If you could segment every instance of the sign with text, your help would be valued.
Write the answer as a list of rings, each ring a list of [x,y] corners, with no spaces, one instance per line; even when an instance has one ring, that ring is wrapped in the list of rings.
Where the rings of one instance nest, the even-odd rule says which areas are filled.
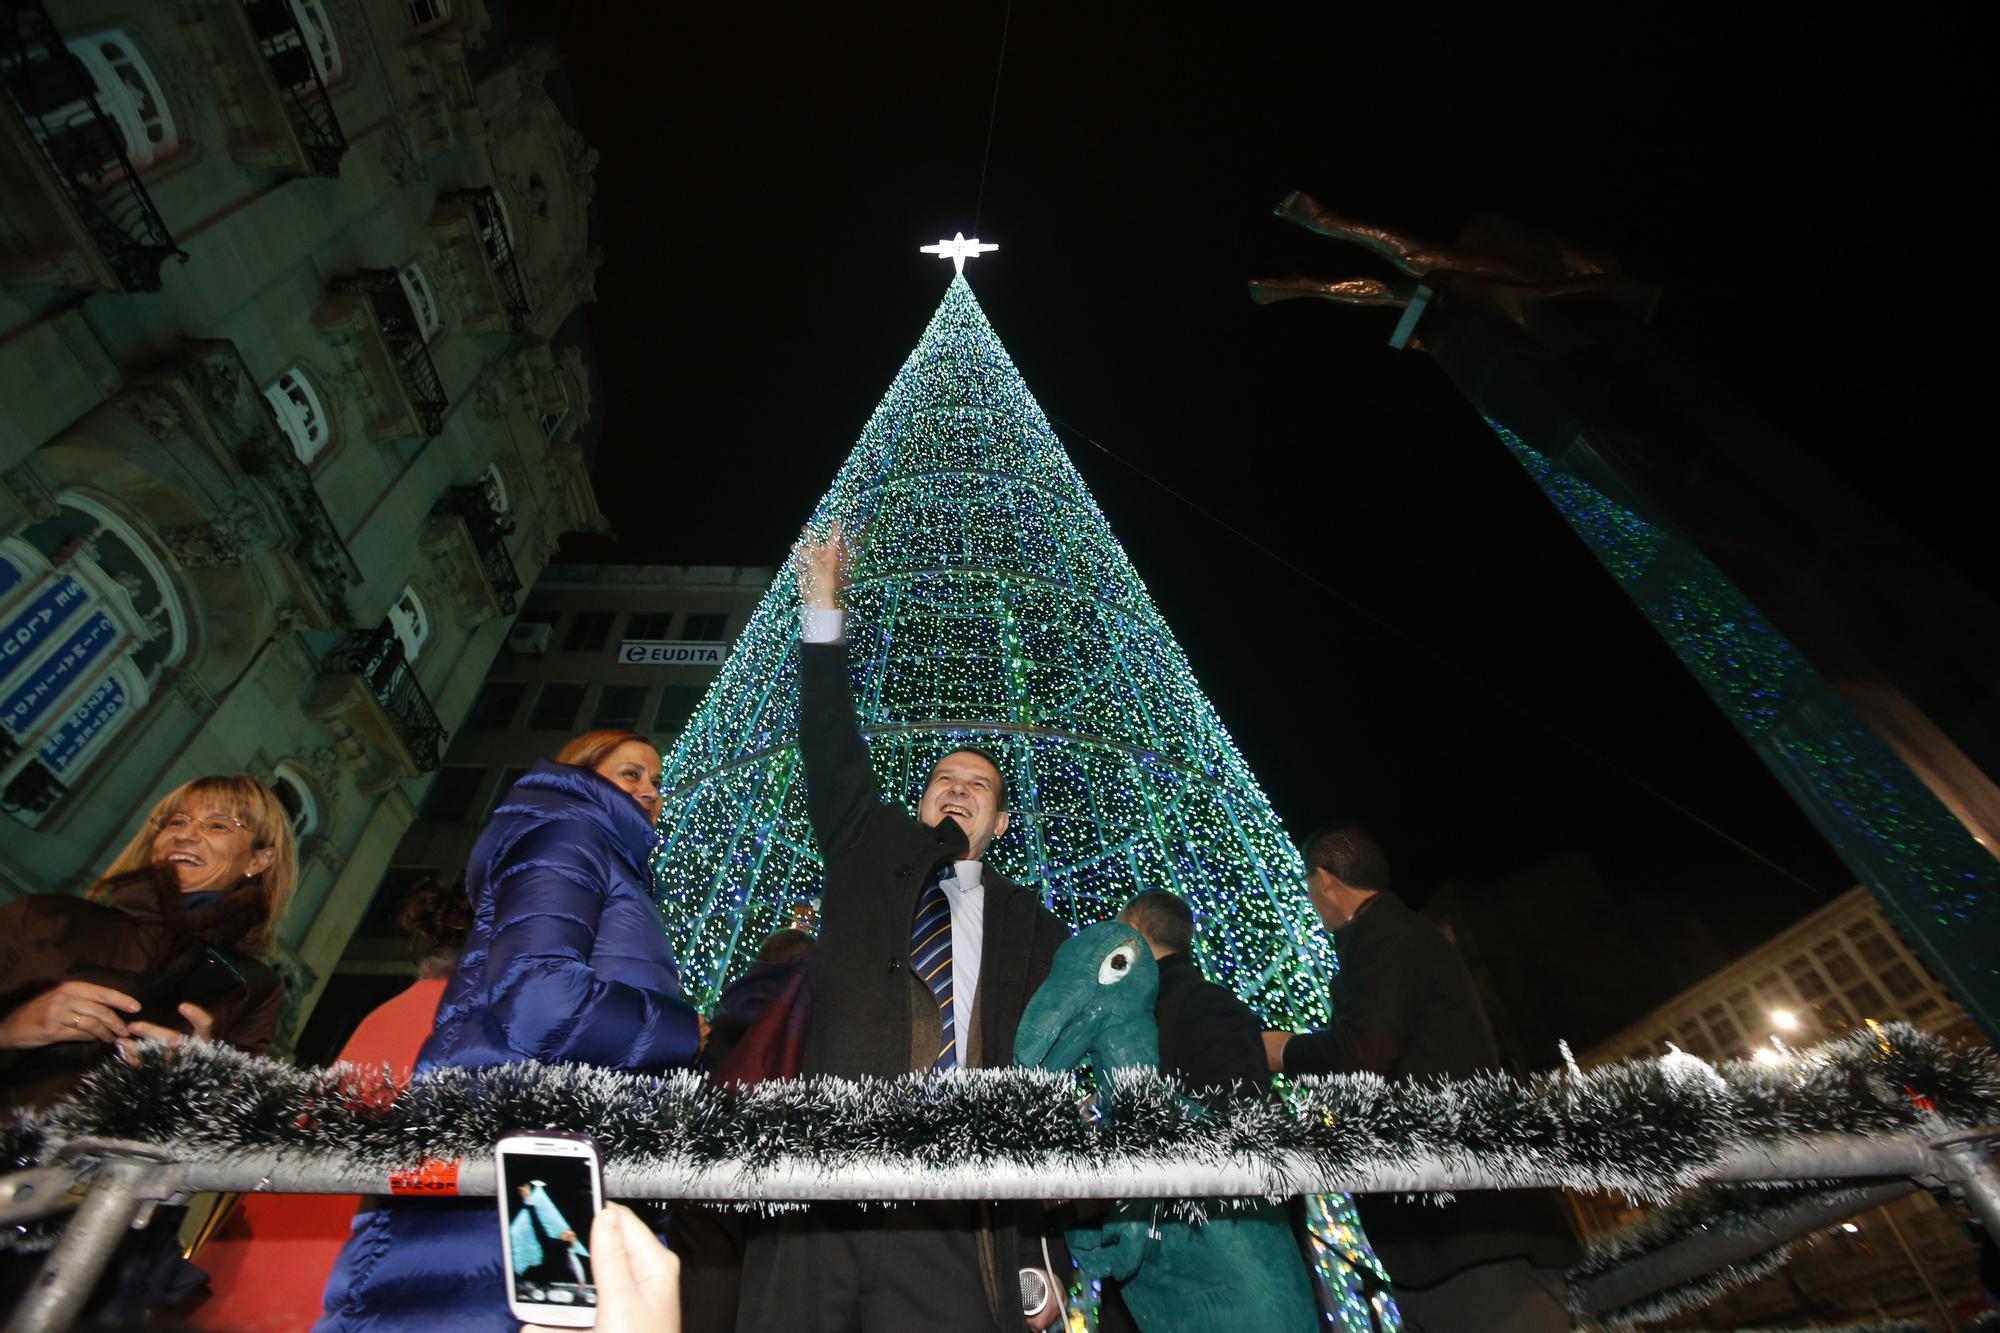
[[[123,687],[114,676],[101,682],[51,737],[41,750],[41,757],[53,772],[59,775],[67,770],[125,707],[126,695]]]
[[[28,658],[51,632],[62,625],[72,614],[89,600],[86,590],[74,577],[63,576],[54,580],[0,627],[0,677]]]
[[[728,646],[721,642],[625,640],[619,647],[617,661],[626,664],[706,666],[721,666]]]
[[[101,612],[93,612],[65,642],[37,665],[0,704],[0,721],[17,734],[25,734],[62,693],[74,677],[111,646],[118,636],[114,623]]]

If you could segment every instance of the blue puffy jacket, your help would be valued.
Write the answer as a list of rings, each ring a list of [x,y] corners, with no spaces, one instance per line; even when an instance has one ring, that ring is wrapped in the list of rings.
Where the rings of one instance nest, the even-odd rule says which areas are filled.
[[[457,971],[444,992],[434,1029],[415,1066],[487,1066],[515,1061],[576,1062],[647,1073],[688,1065],[699,1051],[698,1019],[684,997],[651,887],[652,826],[631,796],[589,770],[543,761],[513,786],[474,848],[466,880],[476,917]],[[517,1330],[508,1309],[497,1210],[491,1198],[461,1201],[395,1200],[359,1214],[326,1289],[320,1330]]]

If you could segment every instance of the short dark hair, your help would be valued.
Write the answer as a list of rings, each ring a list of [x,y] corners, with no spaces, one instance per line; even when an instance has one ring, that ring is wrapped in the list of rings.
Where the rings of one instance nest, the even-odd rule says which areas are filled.
[[[962,753],[975,755],[983,759],[993,767],[999,781],[996,797],[996,809],[1000,812],[1010,812],[1009,787],[1006,770],[994,753],[977,745],[955,745],[936,760],[926,775],[926,787],[939,766],[952,755]]]
[[[756,962],[768,964],[778,964],[792,961],[812,950],[815,943],[814,937],[805,931],[788,927],[772,931],[764,940],[758,949]]]
[[[1391,887],[1390,867],[1386,854],[1378,841],[1359,825],[1341,820],[1322,825],[1307,838],[1301,850],[1309,868],[1319,866],[1351,888],[1366,891],[1388,891]]]
[[[1171,953],[1186,952],[1192,947],[1195,920],[1187,902],[1173,893],[1163,890],[1147,890],[1134,897],[1118,916],[1163,951]]]

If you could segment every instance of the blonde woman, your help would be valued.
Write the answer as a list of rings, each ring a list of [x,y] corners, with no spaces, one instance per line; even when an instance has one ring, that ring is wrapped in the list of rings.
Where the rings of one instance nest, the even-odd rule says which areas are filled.
[[[174,1040],[194,1034],[260,1053],[273,1037],[284,993],[280,977],[257,958],[268,947],[296,886],[298,854],[284,807],[263,784],[241,774],[200,777],[165,795],[89,895],[35,894],[0,906],[0,1114],[58,1101],[97,1060],[139,1038]]]

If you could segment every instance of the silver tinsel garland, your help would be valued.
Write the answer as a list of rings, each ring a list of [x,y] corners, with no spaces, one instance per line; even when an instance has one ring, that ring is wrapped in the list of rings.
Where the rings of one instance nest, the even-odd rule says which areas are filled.
[[[1775,1067],[1742,1062],[1711,1068],[1684,1055],[1518,1079],[1497,1076],[1396,1086],[1366,1075],[1298,1079],[1289,1104],[1246,1098],[1199,1108],[1157,1075],[1128,1073],[1109,1080],[1111,1115],[1099,1121],[1079,1114],[1077,1075],[1010,1068],[890,1081],[786,1080],[745,1090],[718,1088],[690,1073],[648,1077],[579,1066],[428,1070],[396,1094],[384,1069],[302,1069],[207,1044],[153,1049],[138,1068],[107,1060],[66,1102],[18,1124],[6,1149],[20,1167],[54,1159],[76,1140],[114,1139],[159,1145],[180,1159],[267,1154],[335,1158],[381,1174],[435,1158],[482,1158],[504,1131],[542,1127],[591,1133],[612,1162],[675,1173],[726,1165],[752,1173],[782,1168],[927,1173],[964,1197],[979,1197],[984,1174],[1031,1171],[1050,1197],[1073,1197],[1064,1177],[1113,1167],[1138,1171],[1169,1196],[1176,1175],[1239,1169],[1260,1194],[1430,1162],[1464,1167],[1506,1184],[1556,1184],[1664,1201],[1743,1148],[1779,1148],[1823,1135],[1921,1135],[2000,1121],[2000,1061],[1989,1048],[1956,1048],[1902,1024],[1837,1040]],[[1689,1227],[1715,1225],[1718,1214],[1672,1213],[1596,1249],[1577,1274],[1584,1278],[1669,1244]],[[1737,1191],[1722,1209],[1754,1210],[1757,1191]]]

